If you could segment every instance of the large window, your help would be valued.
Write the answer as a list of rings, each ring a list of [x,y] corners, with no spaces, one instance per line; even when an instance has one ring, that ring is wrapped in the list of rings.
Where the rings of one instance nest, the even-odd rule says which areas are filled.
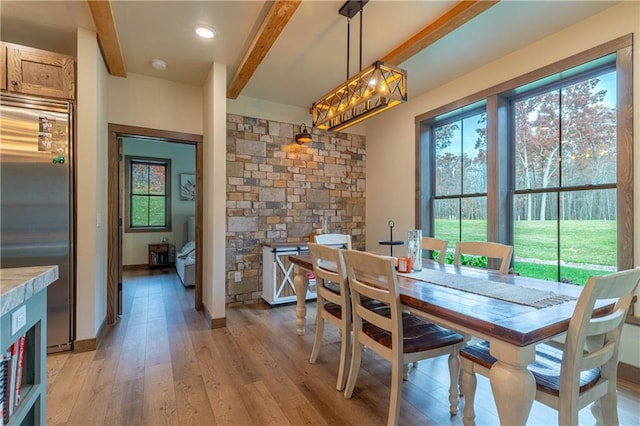
[[[170,160],[153,158],[126,156],[126,232],[141,232],[166,231],[170,230],[170,219],[171,215],[170,208],[171,204],[170,191]]]
[[[459,240],[496,241],[514,246],[513,270],[521,275],[583,285],[589,277],[633,267],[633,207],[632,44],[629,35],[475,94],[417,117],[419,133],[419,174],[416,225],[421,227],[424,235],[446,239],[451,247]]]
[[[515,270],[522,275],[584,284],[590,275],[606,274],[616,270],[617,250],[617,200],[615,188],[617,179],[616,108],[616,70],[609,68],[585,74],[533,91],[524,93],[511,99],[510,116],[513,121],[511,143],[514,148],[514,242]]]
[[[487,187],[486,140],[486,115],[483,108],[474,111],[457,113],[444,120],[433,122],[431,139],[435,142],[435,188],[433,200],[434,236],[451,242],[458,241],[484,241],[486,237],[486,199]]]

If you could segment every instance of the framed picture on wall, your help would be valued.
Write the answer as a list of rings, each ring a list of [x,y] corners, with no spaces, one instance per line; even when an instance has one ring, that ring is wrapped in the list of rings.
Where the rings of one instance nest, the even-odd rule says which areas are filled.
[[[195,174],[182,173],[180,176],[180,199],[187,201],[194,201],[196,198],[196,181]]]

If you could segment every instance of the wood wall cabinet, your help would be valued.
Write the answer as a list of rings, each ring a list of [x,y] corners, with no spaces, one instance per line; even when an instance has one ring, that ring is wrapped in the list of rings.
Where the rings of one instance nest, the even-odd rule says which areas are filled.
[[[1,87],[10,92],[73,100],[75,99],[75,57],[8,43],[2,43],[3,52],[6,48],[6,66],[2,72],[6,71],[4,79],[6,85]]]

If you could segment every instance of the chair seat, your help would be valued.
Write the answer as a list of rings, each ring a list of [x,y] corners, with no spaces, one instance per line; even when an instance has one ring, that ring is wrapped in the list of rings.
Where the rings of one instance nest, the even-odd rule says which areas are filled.
[[[339,319],[343,318],[342,317],[342,310],[340,305],[330,302],[326,302],[324,305],[324,310],[331,315]],[[370,307],[377,310],[377,306],[379,305],[381,309],[390,309],[381,302],[373,299],[363,300],[363,305]]]
[[[536,359],[534,363],[528,366],[536,381],[537,390],[547,393],[558,396],[560,385],[560,376],[562,357],[562,351],[547,344],[539,344],[536,349]],[[489,342],[483,340],[483,342],[465,347],[460,350],[460,356],[484,367],[490,369],[497,360],[489,354]],[[595,368],[590,370],[585,371],[580,373],[580,383],[579,392],[581,393],[595,386],[600,378],[600,369]]]
[[[414,315],[404,313],[403,319],[404,353],[420,352],[452,345],[463,341],[463,336],[434,324],[422,320]],[[388,348],[392,348],[392,334],[370,323],[363,321],[363,332],[375,341]]]
[[[342,310],[340,305],[334,303],[328,302],[324,304],[324,310],[330,314],[331,315],[339,319],[343,318],[342,317]]]

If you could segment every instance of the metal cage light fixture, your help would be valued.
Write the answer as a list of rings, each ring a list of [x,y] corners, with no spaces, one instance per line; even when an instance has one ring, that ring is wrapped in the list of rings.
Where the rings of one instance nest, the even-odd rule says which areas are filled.
[[[313,127],[324,130],[339,131],[399,104],[407,100],[406,83],[407,74],[405,70],[387,65],[378,60],[362,71],[362,10],[366,1],[351,0],[346,2],[341,8],[339,13],[348,18],[347,44],[347,80],[329,92],[313,104],[312,109]],[[349,79],[349,26],[350,20],[356,13],[360,13],[360,72]]]

